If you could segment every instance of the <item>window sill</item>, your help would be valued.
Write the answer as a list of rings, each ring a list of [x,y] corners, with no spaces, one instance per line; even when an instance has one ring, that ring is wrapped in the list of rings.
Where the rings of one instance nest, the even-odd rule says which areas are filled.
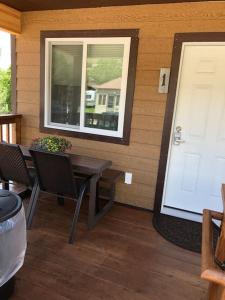
[[[106,136],[102,135],[94,134],[87,133],[74,131],[51,128],[43,126],[40,126],[40,132],[55,135],[65,136],[70,137],[96,141],[110,143],[126,145],[129,145],[129,140],[130,132],[127,137],[121,137],[123,138],[118,137]]]

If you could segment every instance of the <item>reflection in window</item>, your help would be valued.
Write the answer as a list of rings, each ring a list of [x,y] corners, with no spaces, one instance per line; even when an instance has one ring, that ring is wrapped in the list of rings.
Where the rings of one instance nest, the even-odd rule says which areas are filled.
[[[82,59],[83,53],[83,49],[82,45],[52,45],[52,62],[51,69],[52,67],[51,86],[51,122],[56,123],[72,125],[76,125],[79,126],[80,122],[80,109],[81,87]]]
[[[108,102],[107,106],[109,109],[113,109],[114,107],[114,96],[113,95],[109,95],[108,98]]]
[[[87,86],[86,94],[90,89],[95,90],[95,104],[92,110],[86,108],[85,115],[85,126],[87,127],[117,131],[118,129],[118,118],[119,110],[118,110],[120,94],[121,90],[121,83],[124,49],[124,45],[120,44],[99,44],[94,45],[88,45],[87,52],[87,67],[86,88]]]
[[[120,96],[118,94],[116,97],[116,106],[119,106],[120,98]]]
[[[118,138],[123,138],[124,134],[124,121],[129,122],[125,118],[125,111],[129,62],[131,39],[130,37],[108,37],[88,38],[84,37],[72,38],[60,38],[55,38],[45,39],[45,65],[43,69],[45,70],[44,113],[44,127],[75,132],[80,132]]]
[[[98,99],[98,104],[101,105],[106,105],[106,103],[107,95],[105,95],[99,94]]]

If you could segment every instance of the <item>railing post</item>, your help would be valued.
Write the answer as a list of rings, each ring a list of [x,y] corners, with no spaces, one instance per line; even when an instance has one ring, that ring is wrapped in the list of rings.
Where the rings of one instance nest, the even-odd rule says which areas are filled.
[[[16,144],[21,144],[21,116],[17,117],[16,118],[15,122],[16,124]]]
[[[21,144],[21,119],[22,115],[16,114],[7,114],[3,115],[0,115],[0,142],[4,141],[10,143],[14,143]]]

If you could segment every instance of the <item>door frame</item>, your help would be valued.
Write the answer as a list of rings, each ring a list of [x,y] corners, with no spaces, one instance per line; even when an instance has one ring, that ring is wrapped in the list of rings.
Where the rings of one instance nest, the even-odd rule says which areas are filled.
[[[171,136],[171,132],[173,121],[176,96],[178,79],[182,49],[183,42],[225,42],[225,32],[195,32],[193,33],[176,33],[174,37],[174,41],[173,48],[171,66],[171,72],[165,112],[163,128],[162,137],[160,156],[159,163],[157,179],[155,196],[154,209],[154,217],[157,217],[161,212],[161,208],[162,204],[164,187],[169,151]],[[179,217],[179,212],[176,216]]]

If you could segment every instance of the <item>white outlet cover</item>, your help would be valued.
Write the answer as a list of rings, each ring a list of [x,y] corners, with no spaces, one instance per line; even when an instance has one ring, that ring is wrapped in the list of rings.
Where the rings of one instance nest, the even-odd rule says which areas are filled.
[[[125,172],[125,183],[127,184],[131,184],[132,182],[132,173],[128,172]]]

